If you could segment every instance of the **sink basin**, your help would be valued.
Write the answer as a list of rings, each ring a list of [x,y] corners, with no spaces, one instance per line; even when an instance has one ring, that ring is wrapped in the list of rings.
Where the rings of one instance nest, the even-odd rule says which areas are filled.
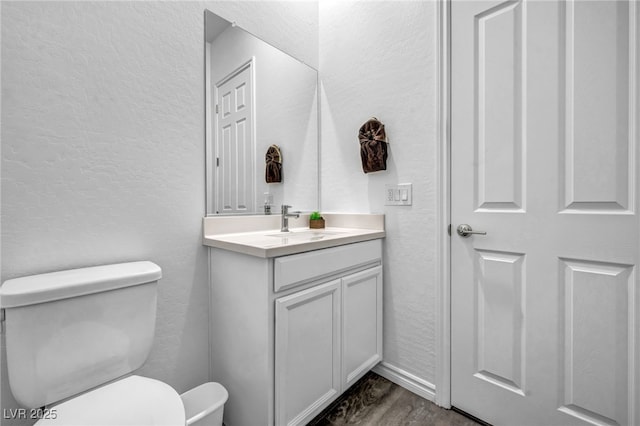
[[[271,237],[283,239],[293,239],[308,240],[313,241],[322,239],[327,236],[343,234],[343,232],[336,231],[314,230],[300,230],[302,231],[297,231],[281,232],[266,234],[266,236]]]

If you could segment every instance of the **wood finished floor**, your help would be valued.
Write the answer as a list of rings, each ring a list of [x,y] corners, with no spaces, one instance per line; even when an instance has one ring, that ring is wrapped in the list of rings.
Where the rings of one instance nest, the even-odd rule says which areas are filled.
[[[350,425],[373,426],[425,425],[442,426],[475,426],[480,424],[453,411],[444,409],[425,399],[420,397],[374,373],[369,372],[349,390],[308,424],[308,426],[335,426]]]

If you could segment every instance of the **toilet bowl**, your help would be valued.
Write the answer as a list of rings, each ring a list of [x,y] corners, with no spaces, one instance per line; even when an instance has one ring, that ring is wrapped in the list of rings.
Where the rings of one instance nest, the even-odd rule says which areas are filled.
[[[8,375],[11,390],[18,404],[28,408],[46,407],[36,425],[95,426],[144,425],[185,425],[187,421],[183,399],[171,386],[158,380],[131,374],[145,363],[152,344],[155,326],[158,281],[162,275],[160,267],[151,262],[143,261],[93,267],[37,275],[7,280],[0,288],[0,307],[4,312]],[[201,406],[195,408],[192,402],[189,410],[207,412],[209,406],[219,408],[221,401],[206,397],[196,399]]]
[[[83,394],[54,406],[48,410],[49,414],[37,422],[37,426],[83,426],[162,425],[171,426],[184,425],[186,420],[184,407],[181,398],[173,388],[158,380],[132,375]]]

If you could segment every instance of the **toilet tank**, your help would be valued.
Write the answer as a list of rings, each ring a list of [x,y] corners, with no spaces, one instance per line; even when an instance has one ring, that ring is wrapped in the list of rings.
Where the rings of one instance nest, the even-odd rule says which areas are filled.
[[[152,262],[142,261],[69,270],[6,280],[0,288],[0,308],[4,309],[7,360],[9,383],[16,401],[26,408],[41,407],[75,395],[134,371],[145,362],[153,341],[155,325],[157,296],[157,280],[161,278],[161,268]]]

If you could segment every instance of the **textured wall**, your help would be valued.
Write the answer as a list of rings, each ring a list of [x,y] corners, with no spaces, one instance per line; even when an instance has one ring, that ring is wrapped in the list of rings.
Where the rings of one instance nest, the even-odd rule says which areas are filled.
[[[63,268],[135,259],[150,259],[163,266],[156,343],[142,374],[165,380],[181,391],[208,379],[206,254],[200,243],[200,219],[204,211],[204,111],[202,10],[206,7],[316,67],[320,66],[323,83],[322,106],[322,201],[324,211],[385,212],[387,228],[385,274],[385,361],[429,381],[434,379],[435,271],[436,154],[435,53],[435,2],[363,2],[322,0],[318,19],[318,2],[61,2],[0,2],[2,33],[2,189],[2,280],[16,276]],[[359,126],[373,114],[385,122],[392,143],[388,171],[365,176],[361,170],[356,136]],[[384,183],[413,182],[413,207],[384,207],[382,202]],[[2,408],[14,407],[2,368]]]
[[[258,1],[242,0],[226,0],[221,1],[207,2],[208,9],[231,22],[235,22],[242,28],[304,62],[318,70],[318,30],[319,26],[318,11],[318,0],[293,0],[274,1],[262,0]]]
[[[436,159],[436,3],[409,1],[336,1],[322,0],[320,4],[320,72],[323,88],[322,101],[321,200],[324,211],[369,212],[382,212],[386,214],[384,321],[384,361],[433,384],[435,377],[435,266],[436,252],[435,223],[437,204]],[[366,175],[361,170],[357,133],[360,125],[373,115],[385,123],[390,142],[390,152],[387,171]],[[383,205],[384,184],[413,182],[413,207],[388,207]]]
[[[206,251],[200,244],[200,219],[204,212],[203,87],[202,7],[191,4],[151,3],[62,3],[2,2],[2,257],[2,279],[47,271],[132,260],[152,260],[163,268],[163,278],[160,282],[156,334],[152,352],[141,374],[158,378],[183,391],[208,379],[208,343],[207,264]],[[2,393],[2,408],[12,407],[11,393]]]
[[[317,3],[289,4],[283,3],[175,2],[1,2],[2,35],[2,132],[2,280],[33,273],[145,258],[161,265],[164,277],[160,283],[157,328],[152,354],[140,374],[164,380],[181,392],[209,379],[207,251],[201,244],[201,219],[204,213],[204,96],[203,11],[205,7],[251,28],[262,38],[277,34],[281,45],[317,58]],[[16,406],[8,389],[6,365],[2,365],[2,409]]]

